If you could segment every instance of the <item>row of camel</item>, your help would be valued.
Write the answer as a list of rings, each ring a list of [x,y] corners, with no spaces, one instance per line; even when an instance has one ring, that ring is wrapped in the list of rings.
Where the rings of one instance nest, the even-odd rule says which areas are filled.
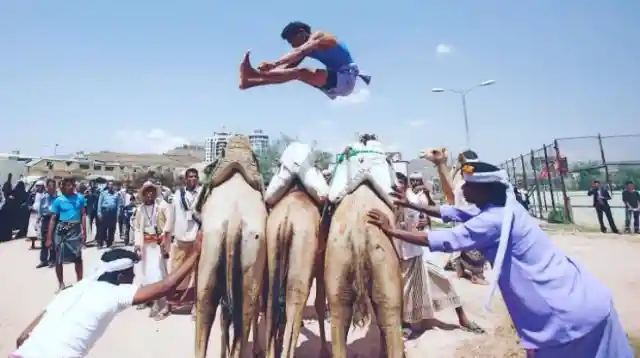
[[[263,349],[266,357],[293,357],[302,323],[302,316],[314,279],[316,284],[315,305],[320,328],[321,356],[347,358],[346,341],[351,324],[363,326],[374,313],[380,331],[382,356],[396,358],[404,357],[404,347],[401,329],[402,281],[397,253],[393,243],[382,231],[366,222],[366,211],[376,208],[393,218],[394,214],[388,198],[381,194],[392,182],[377,188],[366,178],[346,193],[332,207],[330,216],[315,192],[304,187],[304,178],[293,180],[276,203],[265,203],[264,190],[254,181],[258,163],[248,164],[256,157],[246,152],[251,150],[247,138],[236,135],[230,139],[225,155],[227,163],[219,164],[213,172],[214,182],[200,199],[198,209],[202,219],[203,243],[196,278],[196,330],[195,357],[206,358],[211,330],[219,305],[221,309],[221,356],[239,358],[249,354],[249,336],[253,328],[252,354],[259,357]],[[326,314],[325,297],[328,302],[331,320],[331,353],[326,342],[324,318]],[[266,332],[258,332],[258,319],[264,311]],[[266,347],[259,347],[257,336],[266,337]],[[358,162],[357,158],[346,157],[345,161]],[[231,328],[234,337],[230,342]]]

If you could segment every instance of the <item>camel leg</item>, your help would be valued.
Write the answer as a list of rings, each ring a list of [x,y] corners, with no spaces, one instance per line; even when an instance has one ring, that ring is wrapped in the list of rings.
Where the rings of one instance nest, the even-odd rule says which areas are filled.
[[[324,271],[324,251],[319,255],[317,255],[315,266],[315,273],[316,295],[314,305],[318,319],[321,345],[320,357],[329,357],[330,355],[327,345],[325,329],[326,305],[326,297],[324,277],[323,273]]]
[[[346,342],[347,338],[348,330],[351,324],[353,313],[353,305],[355,298],[355,293],[348,279],[349,275],[349,271],[352,265],[351,251],[349,248],[337,246],[333,251],[331,246],[328,246],[325,258],[331,258],[325,264],[326,289],[331,317],[332,358],[347,358]],[[334,241],[346,243],[349,237],[341,237]]]
[[[373,286],[371,294],[372,304],[376,317],[377,323],[381,332],[383,357],[400,358],[404,357],[404,343],[402,337],[401,325],[402,305],[402,288],[401,284],[402,280],[399,265],[390,264],[390,260],[397,260],[393,247],[390,246],[385,250],[379,247],[372,252],[371,263],[381,263],[372,265]],[[385,237],[379,240],[389,240]]]
[[[217,272],[221,261],[222,237],[222,232],[207,232],[203,241],[200,258],[197,267],[200,272],[197,276],[196,291],[196,319],[195,358],[204,358],[206,357],[211,329],[215,319],[216,311],[220,300],[220,296],[215,290],[217,283]]]
[[[240,331],[240,337],[234,337],[231,356],[235,358],[240,358],[246,355],[244,351],[248,346],[248,338],[256,316],[259,312],[260,303],[261,283],[266,261],[266,247],[264,244],[263,234],[256,234],[256,232],[265,232],[263,231],[248,230],[247,234],[243,233],[243,249],[249,252],[242,252],[243,280],[244,295],[242,302],[242,326],[240,330],[234,329],[236,332]],[[254,240],[258,243],[253,247],[249,247],[244,245],[248,240]],[[257,257],[252,257],[251,252],[257,252]]]
[[[290,247],[286,288],[286,324],[283,339],[283,349],[281,357],[293,358],[301,328],[303,311],[309,296],[311,285],[313,281],[314,266],[317,247],[317,240],[315,228],[294,230],[292,243]]]
[[[267,269],[268,273],[267,292],[267,305],[265,314],[266,320],[265,324],[266,336],[266,358],[276,358],[276,338],[279,327],[274,327],[275,317],[278,313],[279,307],[275,307],[278,303],[278,298],[273,296],[277,294],[280,283],[276,278],[278,262],[277,252],[278,248],[278,237],[279,225],[269,223],[267,230]],[[278,287],[275,286],[277,283]]]
[[[221,315],[221,339],[220,354],[221,358],[225,358],[229,357],[230,352],[229,347],[230,335],[229,333],[232,322],[232,318],[230,317],[229,313],[225,311],[227,309],[223,307],[223,311]]]

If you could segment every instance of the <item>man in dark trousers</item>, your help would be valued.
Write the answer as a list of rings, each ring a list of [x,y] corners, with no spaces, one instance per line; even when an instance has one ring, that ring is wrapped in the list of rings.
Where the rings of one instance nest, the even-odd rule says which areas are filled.
[[[86,194],[87,204],[86,210],[89,220],[89,229],[92,234],[94,234],[94,238],[99,244],[104,241],[99,237],[100,233],[99,223],[97,219],[98,213],[97,207],[100,191],[96,185],[95,181],[89,181],[89,188]],[[93,227],[94,223],[97,229],[94,231]]]
[[[635,189],[634,183],[629,180],[626,184],[626,188],[622,195],[622,200],[625,206],[625,233],[631,233],[630,227],[631,217],[633,217],[634,231],[636,234],[640,233],[640,225],[639,221],[640,217],[640,195]]]
[[[121,205],[119,193],[114,189],[114,184],[111,180],[100,194],[98,201],[98,217],[100,230],[99,231],[99,239],[104,241],[98,241],[98,247],[102,248],[104,242],[109,249],[113,244],[115,232],[117,224],[118,215]]]
[[[608,221],[612,232],[618,234],[619,232],[615,224],[608,201],[612,199],[609,190],[605,187],[601,186],[600,182],[597,180],[593,180],[591,189],[586,193],[590,196],[593,196],[593,207],[595,208],[600,226],[601,232],[606,233],[607,229],[603,221],[603,214],[606,215]]]

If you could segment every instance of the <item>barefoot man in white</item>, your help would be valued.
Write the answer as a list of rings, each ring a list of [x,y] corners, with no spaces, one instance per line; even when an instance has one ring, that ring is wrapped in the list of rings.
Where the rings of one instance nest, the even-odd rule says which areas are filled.
[[[165,239],[171,235],[166,217],[166,208],[161,208],[161,199],[158,199],[158,195],[161,191],[159,187],[151,182],[145,182],[138,193],[138,200],[142,203],[133,223],[134,233],[135,251],[141,254],[142,271],[144,276],[143,285],[149,285],[161,281],[167,276],[166,259],[170,240]],[[166,306],[166,300],[164,297],[150,303],[152,306],[149,316],[155,318],[163,317],[158,315]],[[137,308],[142,309],[147,307],[147,305],[141,305]]]
[[[136,254],[130,251],[118,248],[105,252],[95,273],[57,295],[49,305],[30,323],[17,340],[18,349],[8,357],[13,358],[79,358],[87,356],[95,343],[104,333],[115,316],[128,307],[154,301],[173,291],[179,282],[191,272],[199,259],[200,246],[198,241],[182,266],[161,281],[150,285],[141,286],[132,283],[135,275],[133,267],[138,258]]]
[[[173,212],[171,226],[175,240],[171,248],[171,270],[175,270],[183,264],[183,262],[193,249],[193,245],[199,230],[199,224],[194,218],[194,209],[202,188],[199,184],[199,175],[197,170],[193,168],[188,168],[185,173],[185,187],[175,192],[172,200]],[[168,309],[168,313],[177,306],[190,306],[194,315],[193,293],[193,289],[195,282],[193,274],[189,274],[176,289],[176,296],[169,301]]]

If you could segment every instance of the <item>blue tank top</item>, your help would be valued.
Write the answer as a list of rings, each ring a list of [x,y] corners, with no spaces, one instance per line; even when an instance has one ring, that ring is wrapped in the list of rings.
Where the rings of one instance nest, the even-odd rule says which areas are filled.
[[[328,70],[338,71],[343,67],[348,65],[354,63],[350,53],[346,45],[342,42],[338,40],[337,46],[321,51],[315,50],[309,54],[309,58],[310,57],[317,60],[326,66]]]

